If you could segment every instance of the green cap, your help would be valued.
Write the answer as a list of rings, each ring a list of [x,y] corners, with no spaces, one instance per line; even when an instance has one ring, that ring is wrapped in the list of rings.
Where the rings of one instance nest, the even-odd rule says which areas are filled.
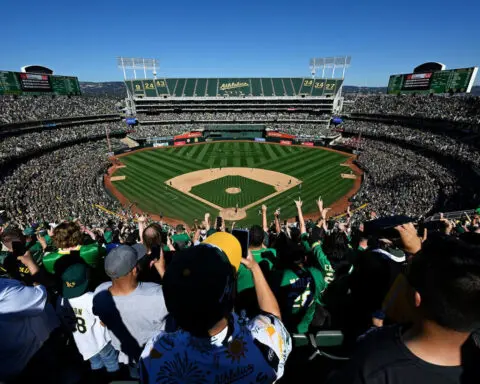
[[[111,243],[113,239],[113,232],[110,230],[104,232],[104,238],[107,244]]]
[[[478,207],[475,211],[476,213],[480,215],[480,207]]]
[[[29,227],[27,228],[23,231],[23,234],[26,236],[31,236],[35,235],[35,229],[31,227]]]
[[[78,263],[72,265],[65,270],[61,277],[62,281],[62,296],[68,299],[78,297],[82,295],[86,292],[88,285],[88,266],[85,264]]]

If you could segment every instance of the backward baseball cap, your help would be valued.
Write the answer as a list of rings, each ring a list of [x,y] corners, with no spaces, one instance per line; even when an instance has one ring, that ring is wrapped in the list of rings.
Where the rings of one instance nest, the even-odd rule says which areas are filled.
[[[126,245],[122,245],[115,248],[109,252],[105,259],[105,263],[104,264],[106,273],[110,278],[115,279],[122,277],[130,273],[137,264],[138,261],[145,255],[144,248],[134,245],[133,247]]]

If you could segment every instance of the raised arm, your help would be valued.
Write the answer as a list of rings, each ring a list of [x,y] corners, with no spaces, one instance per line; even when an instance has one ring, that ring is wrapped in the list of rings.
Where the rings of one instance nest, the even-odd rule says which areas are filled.
[[[275,226],[275,228],[277,235],[280,234],[281,230],[280,219],[279,220],[280,213],[280,209],[277,209],[274,214]]]
[[[249,250],[247,259],[241,259],[241,263],[243,264],[251,271],[255,287],[256,295],[260,310],[266,312],[275,316],[281,318],[280,308],[276,299],[266,280],[260,267],[258,263],[254,261],[253,257],[251,252]]]
[[[262,225],[264,232],[268,232],[267,214],[267,207],[266,205],[262,205]]]
[[[302,208],[303,203],[299,197],[299,200],[295,201],[294,201],[297,208],[297,213],[299,220],[300,229],[301,233],[302,234],[307,232],[303,215]]]
[[[208,213],[206,213],[204,217],[205,228],[207,232],[210,230],[210,214]]]
[[[326,232],[328,228],[327,226],[327,222],[326,220],[327,214],[330,209],[331,208],[324,208],[323,203],[323,201],[321,197],[319,197],[318,201],[317,199],[317,204],[320,214],[320,221],[317,225],[319,228],[323,227]]]
[[[146,216],[142,216],[139,216],[137,220],[138,222],[138,226],[139,232],[140,242],[143,243],[143,233],[146,227]]]

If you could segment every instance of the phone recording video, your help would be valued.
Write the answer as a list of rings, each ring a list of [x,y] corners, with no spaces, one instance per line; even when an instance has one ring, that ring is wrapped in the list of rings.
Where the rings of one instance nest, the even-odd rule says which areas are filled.
[[[232,235],[235,236],[240,243],[242,251],[242,258],[247,258],[248,254],[249,240],[249,231],[247,230],[237,229],[233,229],[232,231]]]

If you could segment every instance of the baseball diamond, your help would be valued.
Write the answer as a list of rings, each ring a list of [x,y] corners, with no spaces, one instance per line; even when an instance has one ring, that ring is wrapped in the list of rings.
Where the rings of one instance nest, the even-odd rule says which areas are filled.
[[[301,197],[304,202],[304,213],[315,213],[315,200],[321,195],[326,204],[331,205],[343,197],[358,185],[353,178],[342,178],[340,174],[345,173],[345,162],[353,155],[325,149],[300,146],[285,146],[277,144],[246,141],[224,141],[174,147],[167,147],[130,152],[119,156],[119,161],[126,167],[119,167],[110,175],[113,182],[107,183],[115,196],[120,195],[141,210],[149,213],[168,217],[189,223],[209,212],[214,216],[222,212],[226,220],[235,220],[240,225],[250,225],[257,222],[260,207],[263,203],[273,210],[281,208],[283,218],[296,215],[292,200]],[[238,188],[233,194],[226,190]],[[116,179],[120,176],[125,176],[124,180]]]

